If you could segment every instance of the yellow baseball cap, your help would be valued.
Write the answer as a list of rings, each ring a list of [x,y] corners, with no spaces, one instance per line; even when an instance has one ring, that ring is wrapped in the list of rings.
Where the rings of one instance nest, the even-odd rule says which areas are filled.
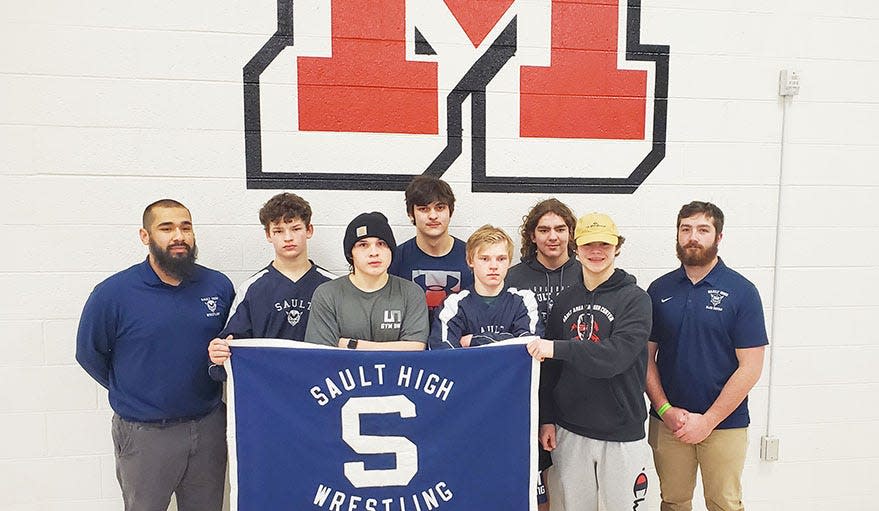
[[[617,227],[612,219],[607,215],[594,212],[583,216],[578,219],[575,230],[575,241],[578,246],[587,244],[593,242],[604,242],[613,245],[617,245],[619,238]]]

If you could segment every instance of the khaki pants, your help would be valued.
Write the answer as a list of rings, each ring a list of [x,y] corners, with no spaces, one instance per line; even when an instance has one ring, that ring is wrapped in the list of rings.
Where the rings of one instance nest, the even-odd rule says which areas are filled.
[[[705,503],[709,511],[743,511],[741,477],[748,443],[747,428],[739,428],[715,430],[699,444],[687,444],[678,440],[662,421],[650,417],[648,440],[653,450],[654,462],[659,480],[662,503],[660,509],[664,511],[691,511],[692,499],[696,483],[696,469],[700,468],[703,483]]]

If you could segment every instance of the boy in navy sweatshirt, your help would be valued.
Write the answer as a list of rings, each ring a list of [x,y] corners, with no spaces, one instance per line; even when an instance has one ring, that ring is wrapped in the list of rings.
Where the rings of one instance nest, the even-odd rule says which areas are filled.
[[[530,290],[521,290],[505,287],[505,279],[512,260],[513,242],[503,230],[489,225],[484,225],[472,234],[466,244],[467,263],[474,272],[474,287],[449,296],[438,311],[430,332],[429,349],[457,348],[483,345],[522,336],[543,335],[544,328],[534,293]],[[540,476],[537,491],[539,504],[546,506],[546,491]]]
[[[308,202],[293,193],[281,193],[271,198],[260,210],[259,217],[264,229],[267,241],[273,245],[275,255],[272,262],[238,286],[236,295],[227,324],[221,333],[211,341],[207,351],[211,360],[210,375],[216,380],[226,380],[226,375],[222,365],[231,354],[227,340],[234,338],[273,338],[303,341],[311,308],[312,295],[318,286],[334,278],[333,274],[313,263],[308,256],[308,240],[313,236],[314,228],[311,222],[312,211]]]
[[[536,300],[532,291],[505,287],[504,280],[511,264],[513,244],[509,236],[501,229],[486,224],[472,234],[466,244],[467,265],[474,271],[474,287],[449,296],[444,302],[434,320],[429,339],[429,349],[456,348],[482,345],[522,336],[542,335],[543,327],[539,317]]]

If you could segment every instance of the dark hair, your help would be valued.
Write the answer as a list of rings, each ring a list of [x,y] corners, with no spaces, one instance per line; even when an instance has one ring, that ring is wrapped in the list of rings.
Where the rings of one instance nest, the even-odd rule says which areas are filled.
[[[153,210],[157,208],[182,208],[188,211],[188,208],[178,201],[171,199],[160,199],[148,205],[144,210],[142,217],[142,224],[143,228],[148,230],[153,220]]]
[[[289,222],[298,217],[307,227],[311,222],[312,211],[308,202],[296,194],[285,192],[274,196],[265,203],[259,212],[259,220],[268,233],[271,222]]]
[[[409,217],[414,217],[414,207],[421,205],[426,205],[437,202],[448,204],[450,216],[454,211],[455,196],[449,184],[441,179],[432,176],[420,175],[413,178],[407,187],[405,191],[406,210]]]
[[[550,198],[537,203],[529,211],[523,218],[523,222],[520,228],[521,242],[521,258],[526,259],[536,257],[536,246],[531,238],[541,218],[548,213],[554,213],[563,219],[569,230],[568,251],[570,253],[576,252],[577,246],[574,238],[574,234],[576,223],[576,219],[573,213],[569,207],[560,201],[554,198]]]
[[[693,201],[683,205],[678,214],[677,219],[676,228],[680,227],[682,219],[691,217],[701,213],[711,219],[717,233],[719,234],[723,232],[724,220],[724,215],[721,209],[713,203],[698,201]]]

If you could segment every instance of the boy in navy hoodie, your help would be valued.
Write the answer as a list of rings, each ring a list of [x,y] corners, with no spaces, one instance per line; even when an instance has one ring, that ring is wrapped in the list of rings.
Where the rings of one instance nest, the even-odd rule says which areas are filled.
[[[445,300],[434,321],[429,340],[429,349],[456,348],[482,345],[522,336],[542,335],[543,329],[537,309],[537,303],[532,291],[507,288],[504,282],[511,263],[513,244],[509,236],[501,229],[485,224],[472,234],[466,244],[467,265],[473,270],[475,280],[472,288],[451,295]]]
[[[450,295],[438,311],[431,329],[429,340],[429,349],[457,348],[483,345],[523,336],[543,335],[544,328],[534,293],[530,290],[521,290],[505,286],[505,279],[511,263],[513,248],[513,241],[503,230],[489,225],[484,225],[472,234],[466,244],[467,263],[473,271],[474,281],[472,288]],[[543,507],[547,504],[545,487],[540,476],[537,491],[538,501]]]

